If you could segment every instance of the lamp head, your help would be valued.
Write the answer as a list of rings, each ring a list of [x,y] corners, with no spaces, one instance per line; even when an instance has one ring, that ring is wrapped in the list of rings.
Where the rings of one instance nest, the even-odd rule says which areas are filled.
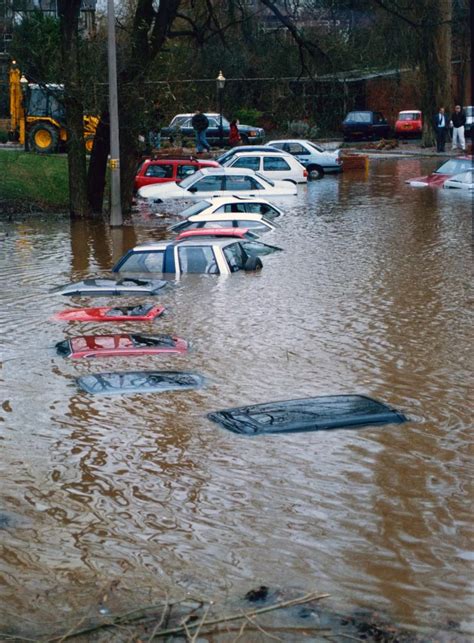
[[[226,80],[222,72],[223,71],[219,71],[219,74],[216,80],[218,89],[221,90],[224,88]]]

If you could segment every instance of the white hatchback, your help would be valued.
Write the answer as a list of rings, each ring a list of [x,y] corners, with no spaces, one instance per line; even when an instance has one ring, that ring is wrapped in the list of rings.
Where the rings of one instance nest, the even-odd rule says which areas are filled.
[[[288,181],[275,181],[247,169],[221,168],[203,168],[179,183],[173,182],[145,186],[139,189],[138,197],[160,203],[166,200],[179,199],[191,199],[195,200],[212,197],[236,195],[253,197],[257,196],[270,197],[291,196],[296,194],[297,190],[296,185]]]
[[[176,233],[197,229],[216,229],[245,228],[258,235],[275,230],[278,225],[259,214],[249,213],[230,213],[210,214],[202,213],[188,217],[186,220],[173,224],[168,229]]]
[[[204,216],[218,215],[223,215],[227,219],[229,214],[235,215],[236,214],[257,214],[262,215],[267,219],[273,220],[283,215],[283,211],[280,208],[264,199],[259,198],[232,196],[227,197],[219,197],[201,201],[194,203],[183,211],[179,213],[179,217],[186,218],[200,214]]]
[[[308,172],[300,162],[292,155],[284,152],[264,151],[243,151],[237,153],[227,161],[224,162],[224,167],[241,168],[251,169],[272,180],[280,180],[289,181],[295,183],[307,183]]]

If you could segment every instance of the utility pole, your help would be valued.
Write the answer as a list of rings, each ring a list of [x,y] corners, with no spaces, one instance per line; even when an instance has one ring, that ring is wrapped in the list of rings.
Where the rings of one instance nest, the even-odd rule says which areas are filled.
[[[110,159],[109,163],[111,184],[110,221],[110,226],[115,227],[122,226],[123,222],[121,203],[120,180],[120,159],[119,136],[118,103],[117,77],[116,54],[115,25],[115,15],[114,0],[108,0],[107,22],[108,30],[108,67],[109,89],[110,144]]]

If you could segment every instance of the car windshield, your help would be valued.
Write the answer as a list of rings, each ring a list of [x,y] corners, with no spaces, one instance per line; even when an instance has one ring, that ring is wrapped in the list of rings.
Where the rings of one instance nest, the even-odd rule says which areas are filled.
[[[267,177],[262,175],[260,172],[256,172],[255,174],[259,177],[259,179],[265,183],[271,185],[272,187],[276,184],[274,182]]]
[[[184,179],[177,185],[182,188],[186,189],[185,188],[189,187],[194,184],[194,182],[198,180],[204,176],[203,172],[199,170],[198,171]]]
[[[467,171],[472,168],[472,161],[469,159],[461,159],[451,159],[445,163],[439,168],[435,172],[435,174],[448,174],[452,175]]]
[[[189,119],[189,115],[183,115],[179,116],[175,116],[172,120],[170,124],[170,127],[177,127],[183,125],[183,123]]]
[[[402,121],[417,120],[420,118],[421,114],[418,112],[409,112],[411,113],[405,112],[407,113],[400,113],[398,117],[398,120]]]
[[[211,205],[211,202],[206,200],[202,200],[190,206],[181,212],[180,217],[187,218],[193,215],[198,214],[205,210]]]
[[[351,112],[345,117],[345,122],[368,123],[372,122],[371,121],[371,113],[369,112]]]
[[[471,117],[474,115],[474,106],[467,106],[465,109],[465,115]]]
[[[452,177],[451,181],[463,183],[472,183],[474,180],[474,170],[472,170],[456,175]]]
[[[323,152],[325,151],[324,148],[312,142],[307,142],[306,145],[314,149],[319,152]]]
[[[220,156],[216,158],[216,161],[222,165],[223,164],[228,160],[234,156],[235,152],[235,151],[231,149]]]

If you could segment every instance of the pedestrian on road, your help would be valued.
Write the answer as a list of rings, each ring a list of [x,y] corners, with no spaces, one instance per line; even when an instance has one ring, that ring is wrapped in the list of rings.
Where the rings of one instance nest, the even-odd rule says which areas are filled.
[[[238,128],[239,122],[236,118],[230,122],[229,143],[232,147],[240,145],[242,141],[240,135]]]
[[[465,142],[465,137],[464,128],[466,121],[466,117],[460,105],[456,105],[454,111],[451,116],[451,126],[453,127],[452,140],[452,149],[455,150],[459,147],[460,149],[465,150],[466,147]]]
[[[196,111],[192,119],[192,126],[195,132],[197,153],[202,153],[203,150],[210,151],[210,147],[207,140],[206,135],[206,131],[209,126],[209,122],[206,116],[200,110],[196,110]]]
[[[434,117],[433,124],[436,135],[437,148],[437,152],[445,152],[446,133],[448,126],[448,120],[445,114],[445,108],[440,106],[438,114]]]

